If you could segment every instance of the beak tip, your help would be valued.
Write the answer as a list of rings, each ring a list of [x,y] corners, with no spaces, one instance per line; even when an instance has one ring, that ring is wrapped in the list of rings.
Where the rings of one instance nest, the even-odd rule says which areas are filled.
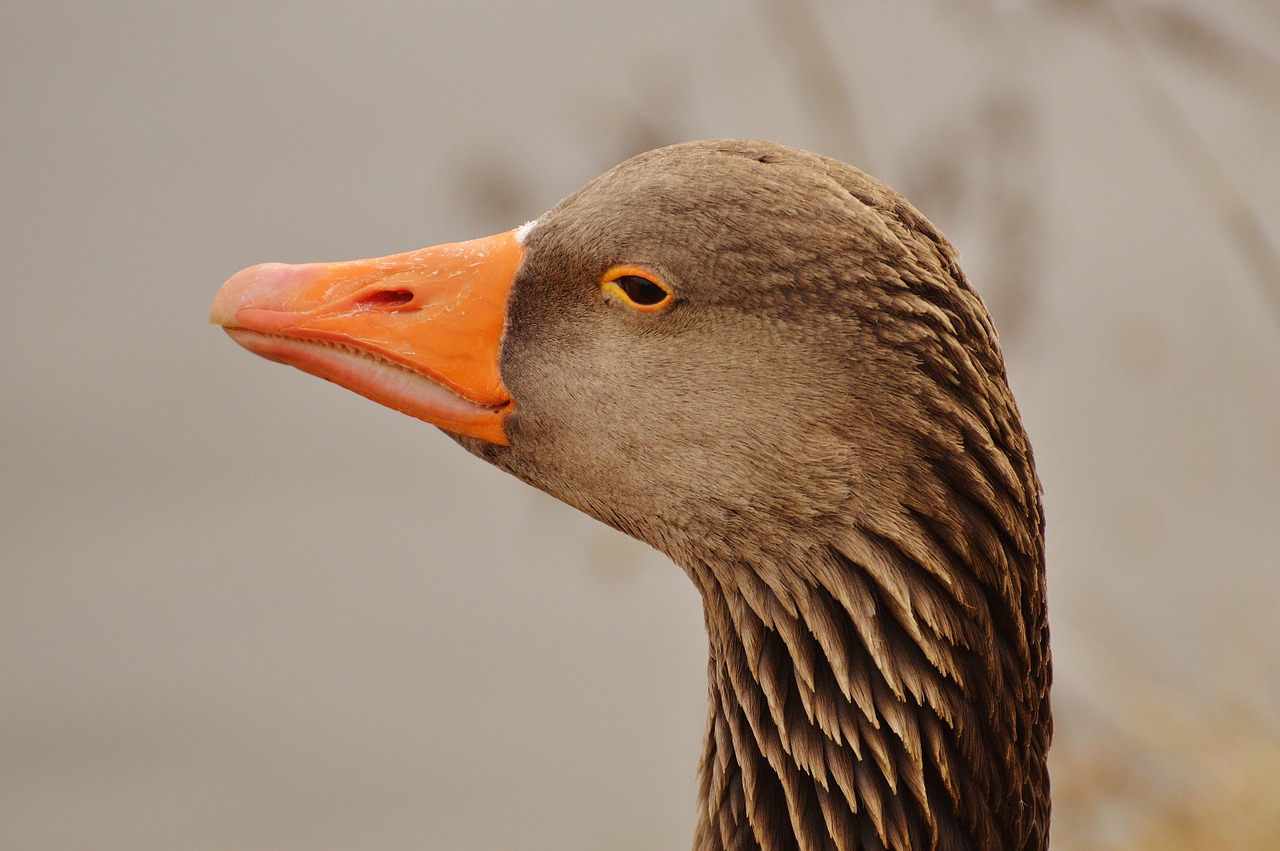
[[[289,310],[300,285],[307,283],[309,278],[320,277],[326,264],[318,263],[297,264],[273,263],[263,263],[243,269],[235,274],[222,285],[215,297],[210,310],[210,323],[226,326],[233,325],[237,312],[246,307],[254,307],[276,310]]]

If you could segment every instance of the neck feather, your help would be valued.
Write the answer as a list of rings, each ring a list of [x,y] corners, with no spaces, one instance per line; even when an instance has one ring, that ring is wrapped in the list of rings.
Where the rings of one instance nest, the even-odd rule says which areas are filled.
[[[1049,666],[1039,534],[1026,539],[972,502],[958,527],[908,508],[885,530],[858,528],[808,551],[801,564],[728,564],[720,560],[685,565],[702,592],[710,647],[709,678],[710,710],[701,778],[697,851],[741,849],[1044,849],[1048,839]]]
[[[803,849],[970,849],[974,851],[1044,851],[1049,827],[1050,662],[1045,598],[1043,514],[1032,454],[1006,380],[994,329],[945,240],[905,202],[884,204],[854,185],[849,191],[882,211],[882,222],[901,242],[889,265],[902,273],[860,292],[875,307],[873,328],[888,366],[860,373],[874,395],[861,401],[845,441],[860,451],[852,457],[847,498],[828,501],[826,513],[783,518],[756,517],[736,541],[678,558],[702,593],[710,646],[708,735],[701,770],[701,799],[695,851]],[[788,540],[758,541],[769,529],[789,529]],[[873,386],[877,376],[897,375],[900,385]]]

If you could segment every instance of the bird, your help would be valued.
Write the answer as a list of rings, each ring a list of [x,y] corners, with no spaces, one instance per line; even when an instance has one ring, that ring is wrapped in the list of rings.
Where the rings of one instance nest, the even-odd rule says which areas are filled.
[[[992,320],[947,239],[904,196],[842,161],[771,142],[721,139],[676,144],[639,154],[610,169],[527,224],[496,235],[368,260],[252,266],[228,279],[216,296],[210,316],[244,349],[319,376],[441,428],[467,451],[665,554],[686,573],[701,596],[708,639],[708,717],[699,773],[695,851],[809,849],[1045,849],[1049,833],[1050,657],[1046,601],[1042,490]]]

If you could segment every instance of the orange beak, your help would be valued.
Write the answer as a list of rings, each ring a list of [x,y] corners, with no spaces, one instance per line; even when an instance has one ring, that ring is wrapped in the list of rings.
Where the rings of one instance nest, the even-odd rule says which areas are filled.
[[[507,300],[524,251],[512,230],[495,236],[372,259],[332,263],[264,264],[242,270],[221,286],[210,314],[238,344],[257,354],[335,382],[366,397],[457,434],[506,446],[505,419],[515,406],[500,378],[499,357]]]

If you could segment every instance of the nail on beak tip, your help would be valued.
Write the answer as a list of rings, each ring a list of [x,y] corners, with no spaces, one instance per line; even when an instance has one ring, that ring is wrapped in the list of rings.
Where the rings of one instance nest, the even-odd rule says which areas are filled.
[[[290,264],[274,262],[255,265],[237,272],[222,285],[215,297],[210,310],[210,320],[214,325],[233,326],[240,310],[249,307],[280,311],[293,310],[298,293],[322,276],[329,264],[319,263]]]

